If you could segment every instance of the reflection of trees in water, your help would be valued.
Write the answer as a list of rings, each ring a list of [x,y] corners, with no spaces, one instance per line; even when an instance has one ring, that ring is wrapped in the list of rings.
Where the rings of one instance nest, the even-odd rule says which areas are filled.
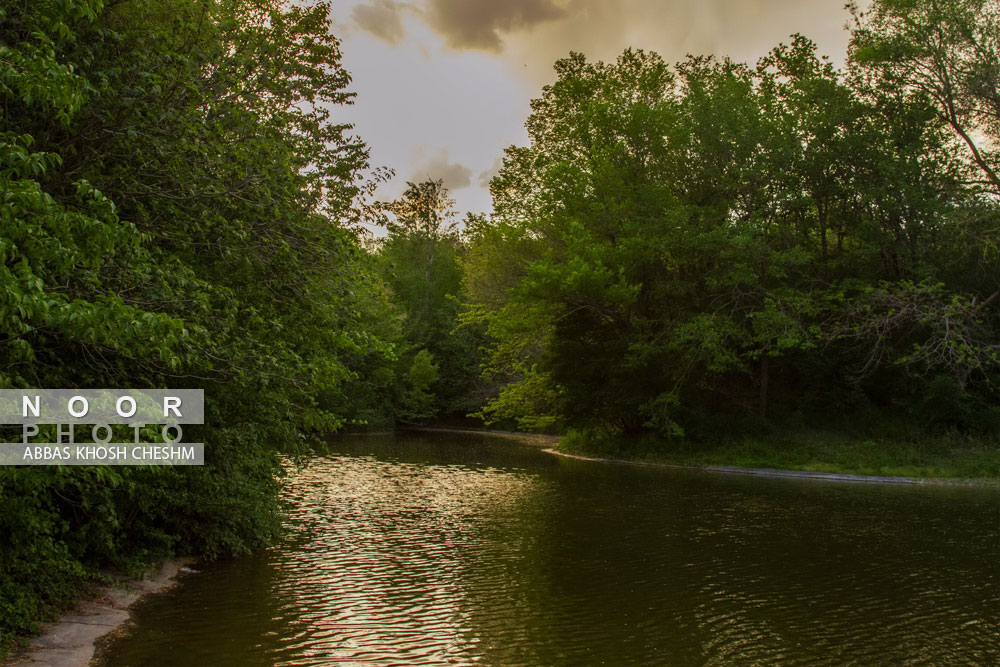
[[[658,487],[668,497],[653,504],[643,488],[634,488],[612,468],[562,460],[558,467],[542,475],[531,505],[518,507],[516,515],[483,523],[496,542],[516,545],[504,559],[480,558],[502,572],[505,608],[497,609],[497,601],[483,585],[466,592],[466,600],[472,602],[469,619],[482,640],[481,646],[488,664],[636,664],[653,660],[669,640],[655,621],[665,610],[663,592],[677,589],[685,573],[669,566],[669,559],[649,558],[651,544],[671,550],[683,505],[671,501],[673,486]],[[473,566],[471,579],[478,582],[482,573]]]
[[[270,667],[281,663],[281,656],[288,655],[288,638],[301,635],[308,626],[307,609],[285,595],[280,554],[269,551],[258,555],[220,563],[197,565],[201,573],[182,579],[181,586],[143,602],[134,615],[135,626],[123,639],[113,642],[103,656],[103,665],[110,667],[122,665],[212,665],[216,667]]]
[[[483,571],[472,566],[469,619],[490,662],[533,664],[650,663],[654,662],[731,664],[735,661],[824,660],[836,655],[864,661],[879,658],[947,660],[957,645],[981,659],[998,655],[993,641],[1000,611],[993,571],[1000,546],[988,525],[1000,518],[1000,500],[995,495],[959,490],[817,484],[599,466],[568,461],[557,472],[543,475],[532,506],[520,508],[506,530],[520,550],[506,557],[504,610],[481,582]],[[500,542],[509,537],[484,522]]]

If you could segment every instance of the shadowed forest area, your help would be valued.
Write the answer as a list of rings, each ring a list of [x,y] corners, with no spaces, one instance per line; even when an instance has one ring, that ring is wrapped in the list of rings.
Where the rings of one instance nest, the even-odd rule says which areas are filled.
[[[555,63],[556,78],[531,103],[528,145],[509,147],[491,187],[495,209],[487,216],[458,212],[440,180],[412,183],[395,202],[373,200],[385,172],[371,169],[367,146],[337,114],[353,97],[324,3],[301,6],[273,0],[41,0],[0,4],[0,388],[125,387],[205,388],[207,420],[190,438],[207,443],[204,468],[0,467],[0,652],[74,597],[101,566],[136,571],[172,553],[234,558],[268,543],[279,530],[281,455],[304,454],[333,432],[433,423],[566,434],[567,450],[694,463],[767,464],[990,477],[1000,475],[1000,10],[996,0],[879,0],[865,13],[853,9],[848,64],[837,70],[804,36],[794,36],[753,66],[705,55],[670,64],[653,53],[627,49],[614,63],[592,62],[576,52]],[[385,237],[367,235],[361,222],[383,224]],[[10,443],[21,431],[3,427]]]

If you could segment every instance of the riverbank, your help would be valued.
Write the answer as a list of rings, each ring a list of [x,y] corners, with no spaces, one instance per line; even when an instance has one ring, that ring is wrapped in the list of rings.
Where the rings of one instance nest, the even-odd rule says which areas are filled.
[[[459,428],[427,426],[419,426],[415,425],[396,429],[403,431],[434,432],[483,435],[511,439],[542,447],[556,447],[565,436],[512,431],[507,431],[487,429]]]
[[[455,429],[439,427],[415,427],[411,430],[481,434],[513,439],[540,447],[550,454],[593,462],[666,467],[720,473],[776,477],[806,478],[827,481],[909,484],[964,485],[1000,485],[1000,443],[993,445],[987,441],[952,437],[915,439],[910,441],[852,439],[829,434],[800,434],[794,438],[787,435],[770,440],[752,439],[705,444],[701,443],[667,444],[649,439],[626,443],[614,440],[592,442],[576,433],[564,436],[481,429]]]
[[[883,481],[919,483],[968,484],[1000,484],[1000,442],[954,435],[915,437],[907,440],[884,438],[857,438],[822,432],[801,432],[706,443],[682,442],[667,443],[651,438],[634,441],[590,439],[579,433],[572,433],[560,440],[555,453],[597,460],[666,465],[724,472],[746,471],[750,474],[770,474],[774,476],[813,476],[819,478],[842,478],[849,481]]]
[[[55,622],[41,624],[42,634],[29,640],[25,648],[15,652],[2,661],[3,667],[18,665],[31,665],[35,667],[89,667],[99,641],[103,638],[124,628],[130,619],[130,608],[137,602],[148,595],[161,592],[173,586],[177,578],[193,560],[189,558],[173,558],[162,563],[149,578],[120,580],[109,586],[98,588],[93,595],[79,601]]]
[[[794,478],[836,482],[915,485],[976,486],[1000,486],[1000,480],[984,478],[924,478],[833,473],[765,468],[755,468],[707,465],[703,466],[683,465],[648,461],[584,456],[560,451],[556,449],[548,448],[542,451],[561,457],[600,463],[624,465],[633,465],[709,472],[714,473],[744,475],[777,478]]]

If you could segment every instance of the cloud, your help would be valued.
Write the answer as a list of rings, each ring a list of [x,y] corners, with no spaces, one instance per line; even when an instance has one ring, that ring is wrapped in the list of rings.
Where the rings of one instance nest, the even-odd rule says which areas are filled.
[[[351,88],[359,94],[355,105],[340,110],[341,120],[356,123],[358,133],[371,143],[373,163],[395,167],[399,176],[379,189],[379,199],[398,198],[406,181],[440,177],[454,190],[459,210],[489,211],[488,181],[495,171],[491,165],[506,146],[527,144],[524,122],[530,112],[529,102],[556,78],[552,63],[573,51],[583,52],[589,60],[613,61],[628,46],[656,51],[669,63],[682,61],[687,53],[728,55],[737,60],[753,63],[780,42],[788,42],[790,33],[800,32],[818,42],[820,51],[842,64],[848,36],[843,27],[848,17],[841,0],[378,0],[342,0],[334,3],[330,13],[344,26],[344,64],[355,77]],[[871,0],[858,0],[863,9]]]
[[[477,183],[480,187],[489,188],[490,182],[500,171],[503,165],[503,156],[497,156],[489,168],[481,172],[477,177]]]
[[[391,0],[371,0],[370,4],[360,4],[355,6],[351,13],[351,17],[358,26],[376,37],[392,45],[397,45],[405,38],[405,32],[402,20],[402,14],[407,5]]]
[[[467,167],[457,162],[450,162],[447,149],[442,148],[432,155],[417,163],[412,172],[412,176],[409,180],[416,182],[431,179],[441,179],[445,187],[452,191],[461,189],[472,185],[472,171]]]
[[[567,16],[570,10],[567,0],[428,0],[424,19],[428,25],[444,38],[448,45],[457,49],[473,49],[496,52],[502,51],[502,35],[531,27],[535,25]]]
[[[552,63],[572,51],[581,51],[591,59],[613,60],[628,46],[657,51],[669,62],[682,61],[687,54],[715,54],[753,63],[781,40],[787,42],[790,34],[800,32],[820,43],[820,50],[842,63],[842,50],[847,38],[843,28],[847,15],[841,2],[806,2],[795,0],[412,0],[415,13],[450,49],[499,53],[519,78],[534,87],[552,80]],[[859,5],[865,7],[871,0],[860,0]]]

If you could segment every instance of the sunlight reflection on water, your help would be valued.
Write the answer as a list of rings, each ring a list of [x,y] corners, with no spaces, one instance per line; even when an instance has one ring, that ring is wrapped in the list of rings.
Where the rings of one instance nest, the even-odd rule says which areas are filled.
[[[816,664],[908,662],[986,664],[1000,661],[1000,493],[994,490],[904,488],[758,479],[605,465],[559,459],[518,444],[479,436],[425,435],[344,439],[288,477],[286,495],[291,507],[286,540],[258,557],[206,566],[176,589],[141,606],[133,633],[112,645],[105,659],[109,665],[380,665],[461,664],[517,665],[785,663]]]

